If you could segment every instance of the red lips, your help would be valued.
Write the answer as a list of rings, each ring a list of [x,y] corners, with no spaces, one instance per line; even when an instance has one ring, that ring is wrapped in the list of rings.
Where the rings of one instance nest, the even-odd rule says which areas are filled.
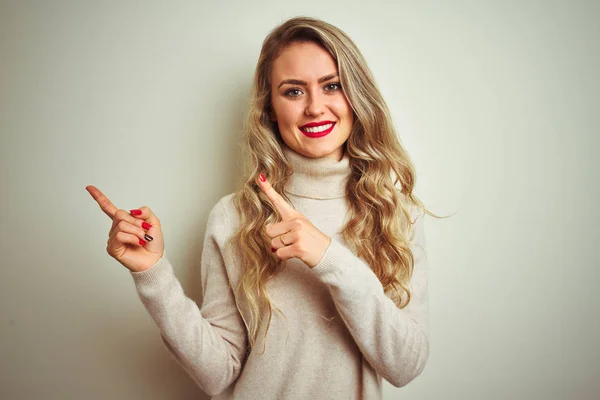
[[[319,122],[314,122],[308,123],[300,127],[300,129],[305,128],[316,127],[329,124],[333,124],[335,122],[331,121],[321,121]]]

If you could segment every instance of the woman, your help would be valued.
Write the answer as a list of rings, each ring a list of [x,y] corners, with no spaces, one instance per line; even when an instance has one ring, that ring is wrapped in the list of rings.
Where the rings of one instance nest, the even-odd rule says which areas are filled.
[[[119,210],[94,187],[87,188],[113,221],[107,252],[131,270],[139,296],[159,328],[167,349],[205,392],[217,399],[264,399],[381,398],[381,377],[398,387],[405,385],[421,373],[428,357],[427,264],[422,209],[431,215],[412,192],[415,177],[412,162],[399,141],[385,103],[359,50],[346,34],[330,24],[311,18],[292,18],[274,29],[265,39],[257,65],[244,132],[247,167],[238,191],[222,198],[209,214],[202,258],[202,308],[185,296],[168,260],[158,219],[147,206],[130,212]]]

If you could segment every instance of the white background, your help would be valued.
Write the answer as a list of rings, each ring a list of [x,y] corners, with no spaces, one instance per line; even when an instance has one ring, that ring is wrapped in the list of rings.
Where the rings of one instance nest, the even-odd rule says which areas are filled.
[[[202,399],[206,398],[163,348],[158,331],[137,297],[130,274],[104,251],[111,223],[84,188],[95,184],[124,210],[147,205],[160,217],[171,262],[190,297],[199,299],[199,262],[207,214],[219,198],[233,191],[239,174],[238,145],[244,107],[261,44],[267,32],[289,17],[307,15],[321,18],[345,30],[363,51],[391,110],[402,140],[417,168],[416,193],[435,214],[457,214],[445,220],[426,219],[430,275],[431,356],[423,374],[400,390],[385,382],[385,399],[591,399],[600,397],[600,328],[598,291],[599,243],[599,120],[600,106],[599,3],[590,1],[429,1],[365,2],[308,0],[291,2],[259,0],[250,2],[40,1],[4,1],[0,2],[1,263],[0,272],[0,399]]]

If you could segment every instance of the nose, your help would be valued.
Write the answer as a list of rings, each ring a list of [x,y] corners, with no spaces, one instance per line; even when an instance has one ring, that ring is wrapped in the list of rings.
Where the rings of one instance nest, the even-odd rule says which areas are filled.
[[[305,110],[305,114],[308,116],[317,116],[323,114],[325,110],[325,102],[320,93],[313,93],[309,96],[307,96],[307,102]]]

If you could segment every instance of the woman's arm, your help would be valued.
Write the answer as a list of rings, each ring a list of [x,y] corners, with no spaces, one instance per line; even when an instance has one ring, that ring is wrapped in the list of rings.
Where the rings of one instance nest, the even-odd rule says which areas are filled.
[[[414,269],[410,284],[412,297],[408,306],[401,310],[385,293],[381,283],[369,266],[349,249],[333,239],[321,261],[312,270],[327,286],[341,316],[365,358],[378,373],[396,387],[405,386],[421,373],[428,358],[428,312],[427,307],[428,264],[425,249],[425,240],[423,216],[419,215],[414,225],[410,240],[414,258]]]
[[[132,274],[140,299],[160,330],[161,337],[169,352],[207,394],[213,396],[223,391],[238,378],[244,361],[247,339],[245,326],[237,309],[223,260],[222,251],[228,224],[223,207],[219,202],[209,213],[202,256],[201,267],[203,302],[200,310],[195,302],[186,296],[165,254],[154,266],[145,271]]]

